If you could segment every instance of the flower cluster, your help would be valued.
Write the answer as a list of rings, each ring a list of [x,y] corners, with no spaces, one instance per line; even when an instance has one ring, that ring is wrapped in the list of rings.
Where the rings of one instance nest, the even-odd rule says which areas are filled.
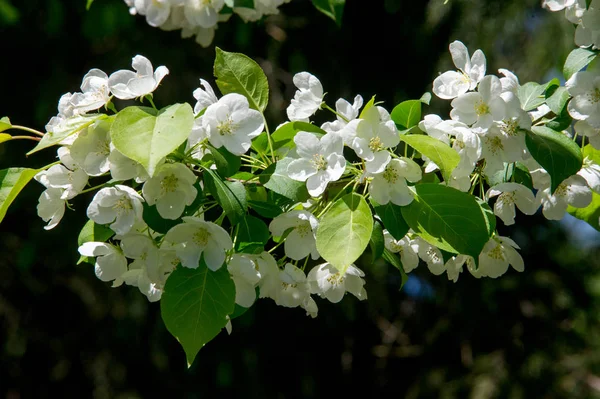
[[[552,11],[565,11],[565,17],[572,23],[576,25],[575,40],[576,45],[580,47],[590,47],[594,49],[600,49],[600,0],[592,0],[589,5],[586,5],[586,0],[543,0],[543,6]]]
[[[196,42],[204,47],[208,47],[212,42],[219,22],[226,22],[231,16],[233,12],[238,15],[246,22],[254,22],[266,15],[273,15],[279,12],[279,7],[291,0],[254,0],[253,7],[241,6],[236,6],[234,0],[124,0],[129,7],[130,14],[134,15],[138,14],[143,15],[150,26],[157,27],[167,31],[180,30],[183,38],[195,37]]]

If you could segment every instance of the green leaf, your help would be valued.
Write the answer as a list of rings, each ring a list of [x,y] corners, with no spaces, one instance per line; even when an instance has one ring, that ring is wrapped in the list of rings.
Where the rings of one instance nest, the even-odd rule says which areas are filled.
[[[0,119],[0,132],[2,132],[11,128],[12,128],[12,125],[8,117],[4,117]]]
[[[559,115],[562,113],[570,97],[570,95],[565,87],[558,87],[553,92],[546,100],[546,103],[550,108],[554,114]]]
[[[425,104],[429,106],[432,96],[430,92],[425,92],[419,100],[420,101]]]
[[[400,271],[402,279],[400,289],[402,289],[404,285],[408,280],[408,276],[404,269],[404,268],[397,254],[391,252],[387,249],[384,249],[382,256],[385,261],[392,265]]]
[[[30,151],[26,155],[28,156],[34,153],[59,143],[68,137],[88,127],[98,120],[109,118],[104,114],[90,114],[86,115],[78,115],[65,120],[58,125],[54,126],[54,132],[48,132],[44,135],[39,143]]]
[[[415,200],[410,204],[402,208],[402,214],[408,225],[420,236],[432,245],[436,246],[441,249],[452,253],[470,255],[476,259],[491,235],[488,209],[482,208],[481,204],[476,201],[475,197],[448,186],[427,183],[414,186]]]
[[[0,170],[0,223],[3,220],[9,207],[17,196],[27,184],[40,170],[25,168],[9,168],[7,169]]]
[[[526,166],[520,163],[516,163],[515,167],[513,170],[512,180],[516,183],[521,184],[530,189],[533,190],[533,183],[532,178],[529,171]]]
[[[569,214],[577,218],[586,222],[595,229],[600,231],[599,218],[600,220],[600,195],[595,192],[592,192],[592,201],[587,207],[583,208],[575,208],[570,205],[568,206],[567,211]]]
[[[0,144],[4,142],[9,141],[13,138],[12,137],[10,134],[3,133],[0,133]]]
[[[576,143],[563,134],[543,126],[534,126],[531,131],[527,131],[526,138],[526,144],[529,151],[535,160],[549,173],[551,180],[551,192],[553,193],[562,181],[574,174],[578,172],[581,168],[583,160],[580,148]]]
[[[185,351],[188,367],[190,367],[200,349],[217,335],[228,322],[227,316],[234,312],[235,298],[235,286],[227,270],[224,266],[213,272],[209,270],[202,256],[198,269],[192,269],[178,266],[167,279],[160,303],[162,318],[168,331],[179,341]]]
[[[143,165],[147,172],[152,178],[158,164],[188,138],[194,122],[193,110],[188,103],[172,105],[157,111],[152,108],[133,106],[125,108],[118,113],[110,131],[112,142],[121,153]]]
[[[418,100],[409,100],[401,103],[396,106],[392,111],[390,115],[392,119],[400,129],[407,129],[417,125],[419,123],[421,116],[421,109],[422,101]]]
[[[203,171],[205,187],[213,196],[217,202],[221,205],[231,223],[234,224],[238,223],[240,219],[244,217],[247,208],[246,191],[242,183],[238,182],[225,182],[213,171],[205,167]]]
[[[217,79],[216,83],[223,95],[231,93],[238,93],[243,95],[248,99],[250,107],[262,112],[264,111],[267,105],[269,97],[269,90],[267,78],[263,71],[255,61],[243,54],[223,51],[216,46],[216,56],[214,66],[214,74]]]
[[[240,169],[241,165],[241,157],[231,154],[224,146],[218,149],[210,144],[207,144],[211,151],[211,155],[215,162],[218,171],[221,176],[225,177],[229,177],[233,175]]]
[[[283,213],[282,209],[276,205],[266,202],[253,200],[249,200],[248,205],[257,213],[261,216],[267,218],[271,219]]]
[[[572,51],[568,56],[565,62],[563,69],[563,73],[566,80],[569,80],[573,74],[579,71],[585,67],[594,60],[598,53],[597,51],[593,51],[586,49],[581,48],[577,48]]]
[[[385,205],[376,204],[371,198],[371,202],[377,215],[381,218],[384,227],[396,240],[400,240],[408,233],[409,227],[403,217],[401,211],[401,207],[392,203],[391,202]]]
[[[517,93],[523,109],[525,111],[529,111],[538,107],[544,103],[545,101],[544,93],[546,89],[546,85],[541,85],[537,83],[533,82],[529,82],[517,88]]]
[[[345,4],[345,0],[312,0],[313,5],[321,12],[328,17],[335,21],[339,28],[341,26],[343,12]]]
[[[378,259],[382,257],[385,248],[384,241],[383,228],[381,222],[375,220],[373,224],[373,228],[370,239],[369,244],[370,249],[371,253],[370,263],[374,263]]]
[[[414,135],[400,135],[400,139],[409,145],[417,151],[431,159],[440,169],[445,181],[450,181],[452,172],[460,162],[460,155],[446,144],[432,137],[425,135]]]
[[[570,116],[566,107],[565,106],[562,113],[551,120],[545,122],[546,127],[556,131],[560,132],[570,127],[573,121],[572,117]]]
[[[78,246],[80,246],[87,242],[105,242],[111,237],[115,234],[108,226],[104,225],[97,224],[89,219],[80,232],[77,240]],[[78,261],[77,264],[84,262],[94,264],[95,262],[94,258],[90,258],[83,256],[81,256]]]
[[[363,196],[355,193],[350,193],[336,201],[320,220],[316,235],[316,242],[317,250],[325,260],[329,262],[342,273],[364,252],[369,243],[373,227],[373,220],[371,211]]]
[[[375,106],[375,96],[373,96],[367,103],[363,108],[359,116],[359,119],[363,119],[365,117],[366,113],[371,107]]]
[[[294,159],[290,158],[283,158],[275,164],[272,164],[259,175],[259,180],[264,187],[297,202],[303,202],[309,199],[310,197],[306,188],[305,182],[300,182],[292,179],[287,176],[287,170],[288,164]]]
[[[256,253],[257,248],[262,248],[258,253],[262,252],[264,250],[264,246],[267,242],[269,240],[270,234],[268,227],[262,220],[250,215],[245,215],[238,225],[239,227],[235,248],[237,252],[243,252]]]
[[[92,4],[95,1],[93,0],[87,0],[86,6],[86,10],[89,10],[91,8]]]
[[[151,229],[161,234],[165,234],[173,227],[184,222],[183,221],[182,216],[193,216],[200,208],[205,201],[206,203],[206,198],[198,181],[194,185],[198,193],[194,201],[190,205],[185,207],[181,216],[176,219],[164,219],[158,212],[156,205],[150,205],[146,202],[143,203],[143,220]]]
[[[273,149],[276,150],[284,146],[291,148],[295,148],[295,144],[293,140],[294,136],[300,131],[315,133],[322,135],[327,134],[324,130],[313,124],[305,122],[287,122],[279,127],[271,136],[273,143]]]

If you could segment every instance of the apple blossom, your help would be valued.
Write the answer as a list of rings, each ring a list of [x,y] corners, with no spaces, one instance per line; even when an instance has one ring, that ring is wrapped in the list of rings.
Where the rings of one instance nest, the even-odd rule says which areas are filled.
[[[144,96],[153,92],[158,86],[162,80],[170,71],[164,66],[160,66],[154,71],[152,64],[147,58],[141,55],[136,55],[132,60],[132,67],[136,72],[125,70],[120,70],[110,75],[108,82],[109,87],[114,96],[120,99],[132,99],[138,97]]]

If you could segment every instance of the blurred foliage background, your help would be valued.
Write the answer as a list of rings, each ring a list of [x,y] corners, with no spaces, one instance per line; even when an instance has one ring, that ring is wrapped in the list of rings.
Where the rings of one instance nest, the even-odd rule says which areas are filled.
[[[0,395],[5,398],[83,397],[112,398],[180,397],[315,398],[328,394],[379,397],[432,398],[600,398],[600,265],[598,233],[568,219],[560,223],[519,215],[516,228],[500,228],[500,233],[514,238],[521,247],[526,266],[525,273],[510,271],[498,280],[478,280],[463,272],[457,284],[432,275],[421,264],[401,291],[398,271],[383,263],[359,263],[367,274],[368,301],[360,302],[350,295],[336,306],[318,299],[319,317],[308,319],[302,310],[277,307],[271,300],[259,300],[251,310],[234,322],[232,335],[223,332],[202,350],[189,370],[182,350],[161,323],[159,304],[151,304],[133,287],[111,288],[97,279],[90,264],[77,265],[77,234],[85,222],[84,210],[91,198],[77,198],[57,229],[45,232],[35,210],[42,187],[34,182],[25,189],[0,226]],[[214,46],[247,54],[261,64],[272,86],[268,119],[274,127],[285,119],[285,109],[294,92],[292,74],[306,69],[321,79],[331,106],[339,96],[350,100],[359,93],[367,100],[375,93],[389,111],[399,101],[421,97],[438,73],[453,68],[447,45],[458,38],[473,51],[480,47],[487,56],[489,74],[503,67],[514,71],[523,83],[532,80],[542,82],[558,75],[572,45],[573,29],[561,14],[541,10],[539,0],[452,0],[444,6],[443,0],[348,0],[341,28],[316,11],[308,0],[295,0],[281,8],[281,14],[249,25],[235,17],[219,27],[213,46],[205,49],[176,32],[165,32],[148,26],[143,18],[130,16],[122,0],[96,0],[87,13],[84,0],[0,0],[0,116],[9,116],[14,123],[41,129],[56,112],[57,101],[64,92],[79,90],[82,76],[94,66],[108,73],[129,67],[134,54],[144,54],[156,65],[167,65],[171,72],[154,95],[158,106],[193,100],[192,92],[201,77],[213,82]],[[10,142],[0,146],[0,169],[12,166],[39,167],[55,160],[51,150],[25,158],[30,143]],[[427,111],[447,115],[449,104],[435,98]]]

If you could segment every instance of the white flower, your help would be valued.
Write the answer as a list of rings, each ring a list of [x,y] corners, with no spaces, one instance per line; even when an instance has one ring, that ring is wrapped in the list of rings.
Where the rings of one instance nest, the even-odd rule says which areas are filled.
[[[133,5],[135,11],[141,15],[145,15],[147,23],[151,26],[157,27],[166,22],[170,14],[171,8],[171,0],[134,0]]]
[[[142,220],[143,208],[142,203],[144,200],[137,192],[128,186],[120,185],[116,185],[113,187],[106,187],[97,192],[87,209],[87,215],[90,219],[99,224],[106,224],[111,223],[110,228],[118,234],[123,235],[127,234],[135,224]]]
[[[344,172],[346,164],[345,158],[343,156],[343,140],[337,133],[329,133],[325,135],[320,139],[313,134],[301,131],[295,135],[294,140],[297,153],[301,158],[295,159],[288,164],[287,173],[291,179],[299,181],[306,181],[309,194],[313,197],[318,197],[324,192],[329,182],[338,180]]]
[[[393,253],[398,253],[405,273],[409,273],[417,267],[419,263],[419,258],[417,253],[412,246],[412,242],[407,235],[398,241],[386,230],[384,230],[384,244],[386,249]]]
[[[205,109],[209,106],[218,102],[218,100],[212,88],[208,82],[204,79],[200,79],[200,83],[202,87],[200,87],[194,90],[193,95],[197,101],[194,107],[194,113],[198,114],[200,112]]]
[[[456,283],[458,279],[459,275],[462,271],[464,263],[470,260],[472,261],[472,257],[465,255],[458,255],[452,257],[445,263],[445,267],[447,274],[448,280],[452,281]]]
[[[600,128],[600,74],[586,71],[582,71],[574,74],[565,84],[568,91],[573,97],[569,103],[567,108],[570,115],[575,119],[580,120],[584,120],[591,126],[595,128]]]
[[[129,266],[129,270],[121,276],[126,284],[138,287],[141,293],[145,295],[151,303],[157,301],[161,298],[162,293],[161,284],[158,280],[158,272],[159,252],[153,241],[148,236],[137,233],[133,233],[121,237],[121,246],[123,253],[126,257],[135,260]]]
[[[502,92],[502,85],[500,81],[496,76],[488,75],[482,79],[478,87],[478,91],[461,94],[451,102],[453,108],[450,113],[451,119],[460,121],[475,128],[487,129],[491,126],[493,121],[500,121],[504,119],[506,114],[506,104],[501,96]]]
[[[590,188],[595,192],[600,193],[600,166],[591,159],[586,156],[584,160],[583,165],[581,169],[577,174],[583,177],[586,181]]]
[[[233,254],[227,265],[227,269],[231,275],[235,285],[236,296],[235,301],[237,304],[248,309],[254,302],[256,298],[256,293],[255,288],[258,284],[261,278],[261,275],[255,263],[248,255],[240,254]]]
[[[208,135],[210,143],[216,148],[224,147],[231,153],[237,155],[241,155],[247,152],[251,145],[251,139],[259,135],[262,131],[264,125],[262,115],[258,111],[249,108],[249,104],[247,98],[237,93],[231,93],[221,97],[218,102],[208,106],[202,118],[202,125]]]
[[[153,92],[158,86],[161,81],[170,71],[164,66],[160,66],[154,71],[152,64],[146,57],[137,54],[132,60],[132,66],[136,72],[125,70],[120,70],[111,74],[108,81],[109,87],[114,96],[120,99],[132,99],[138,97],[144,96]]]
[[[74,114],[82,114],[88,111],[97,109],[107,104],[110,99],[110,91],[108,87],[108,77],[105,72],[99,69],[91,69],[84,77],[81,87],[82,93],[76,93],[71,97],[70,101],[73,107]]]
[[[481,133],[482,156],[486,161],[484,172],[486,175],[490,176],[499,171],[504,169],[504,162],[508,163],[521,161],[525,150],[524,141],[523,137],[506,135],[497,125],[493,125],[485,133]]]
[[[549,10],[554,11],[559,11],[571,6],[575,4],[576,0],[543,0],[542,5],[543,7],[547,7]]]
[[[561,182],[552,195],[550,191],[550,186],[536,193],[543,207],[543,216],[550,220],[561,220],[565,213],[568,205],[578,208],[583,208],[589,205],[592,200],[592,193],[584,178],[579,175],[573,175]]]
[[[522,258],[516,250],[521,248],[511,239],[507,237],[495,236],[487,242],[479,256],[479,269],[476,274],[493,278],[496,278],[504,274],[508,270],[508,266],[512,265],[514,269],[520,272],[524,271],[524,263]]]
[[[96,257],[95,268],[95,274],[100,280],[106,282],[114,280],[113,287],[117,287],[123,283],[122,277],[125,272],[127,272],[127,260],[121,251],[113,245],[100,242],[86,242],[77,249],[82,256],[92,257]]]
[[[279,278],[280,284],[274,299],[277,305],[291,308],[303,305],[309,299],[309,287],[306,276],[302,270],[288,262],[284,269],[279,271]]]
[[[520,184],[508,182],[499,184],[489,189],[486,197],[491,198],[499,195],[494,205],[494,214],[499,217],[503,221],[505,225],[510,225],[514,224],[515,212],[515,204],[525,215],[532,215],[537,211],[539,204],[531,190]]]
[[[482,50],[476,50],[471,59],[465,45],[459,41],[453,41],[449,47],[455,66],[461,71],[448,71],[436,78],[433,83],[433,92],[439,97],[443,99],[452,99],[460,95],[465,93],[469,90],[473,90],[484,77],[486,69],[486,60]]]
[[[331,303],[337,303],[341,301],[346,291],[351,293],[361,300],[367,299],[367,294],[364,288],[365,281],[363,280],[364,274],[362,271],[353,265],[349,265],[345,273],[343,274],[328,262],[312,267],[307,277],[311,294],[318,294],[320,297],[328,299]]]
[[[589,139],[589,144],[596,149],[600,149],[600,127],[594,127],[590,125],[587,121],[583,120],[579,120],[574,124],[574,128],[577,135],[585,136]]]
[[[446,270],[442,254],[440,250],[436,247],[428,243],[420,237],[416,237],[413,241],[412,246],[416,253],[417,252],[420,258],[426,262],[429,269],[432,274],[436,275],[440,275]]]
[[[59,147],[58,153],[62,163],[68,166],[59,165],[55,165],[46,170],[40,172],[33,177],[47,188],[60,189],[60,199],[65,200],[72,199],[83,190],[88,181],[88,175],[72,161],[68,147]]]
[[[575,14],[576,19],[579,13],[579,23],[576,29],[575,36],[575,44],[581,47],[587,47],[591,46],[593,50],[600,48],[600,1],[593,0],[590,6],[586,11],[582,6],[576,6],[571,12]],[[573,17],[569,18],[569,13],[567,10],[567,18],[574,19]]]
[[[407,205],[413,201],[414,196],[413,192],[409,189],[406,181],[415,182],[421,180],[422,174],[420,166],[410,159],[405,157],[400,157],[391,160],[388,164],[383,172],[374,176],[369,188],[369,192],[375,201],[382,205],[391,202],[396,205],[403,206]]]
[[[139,183],[146,181],[149,177],[144,167],[139,163],[125,156],[116,149],[112,143],[110,143],[110,153],[107,159],[109,165],[110,173],[113,179],[121,181],[132,179]]]
[[[516,95],[519,87],[520,86],[518,78],[515,74],[508,70],[500,68],[498,71],[501,75],[505,75],[500,80],[502,86],[502,90],[504,93],[508,92],[512,93]]]
[[[40,195],[37,210],[38,216],[48,223],[44,228],[46,230],[54,229],[60,221],[64,215],[65,207],[65,200],[61,198],[64,190],[59,188],[48,188]]]
[[[200,118],[195,119],[192,129],[187,141],[186,146],[186,153],[191,150],[190,156],[195,159],[202,160],[205,154],[210,153],[210,150],[208,146],[209,136],[207,130],[203,125],[202,121],[202,117],[198,117]]]
[[[356,119],[359,114],[359,110],[363,104],[363,99],[361,95],[356,95],[354,99],[354,103],[352,104],[345,100],[341,98],[336,101],[336,111],[338,115],[336,120],[332,122],[326,122],[320,127],[324,130],[328,132],[337,132],[343,129],[347,124],[349,122]]]
[[[73,159],[89,176],[99,176],[109,171],[110,166],[108,158],[110,153],[110,136],[109,131],[112,123],[103,120],[99,120],[89,127],[80,132],[77,138],[72,144],[70,152]]]
[[[454,177],[458,178],[470,176],[476,164],[482,155],[482,146],[480,137],[467,127],[456,127],[453,131],[455,138],[451,147],[459,154],[460,158],[459,163],[452,173]]]
[[[395,123],[389,118],[389,114],[382,107],[371,107],[364,112],[361,119],[357,120],[355,133],[350,145],[354,150],[358,156],[366,161],[366,171],[373,174],[382,172],[391,159],[391,154],[385,149],[397,146],[400,141]]]
[[[316,241],[315,236],[318,225],[318,221],[310,212],[302,210],[293,210],[277,216],[273,219],[269,225],[269,229],[273,235],[281,237],[288,228],[293,230],[285,237],[284,249],[286,256],[295,260],[300,260],[311,254],[312,259],[318,259],[320,256],[316,248]]]
[[[220,10],[224,7],[224,0],[186,0],[184,7],[185,16],[190,25],[205,28],[212,28],[217,24]]]
[[[308,121],[308,118],[314,114],[320,107],[324,97],[323,88],[320,81],[314,76],[307,72],[301,72],[294,75],[293,82],[298,89],[295,94],[295,95],[287,109],[287,114],[290,121]]]
[[[201,255],[204,255],[204,260],[209,269],[214,271],[220,268],[223,264],[225,260],[226,251],[230,250],[233,246],[231,238],[227,232],[220,226],[211,222],[207,222],[199,218],[183,216],[184,223],[175,226],[168,231],[164,238],[163,247],[167,248],[171,247],[175,249],[177,255],[181,261],[182,266],[196,269],[199,265]]]
[[[179,163],[164,164],[158,168],[154,176],[145,182],[142,190],[143,196],[149,205],[156,205],[157,210],[161,217],[174,220],[181,216],[185,208],[193,203],[197,195],[197,190],[193,185],[197,179],[193,172],[183,164]]]

